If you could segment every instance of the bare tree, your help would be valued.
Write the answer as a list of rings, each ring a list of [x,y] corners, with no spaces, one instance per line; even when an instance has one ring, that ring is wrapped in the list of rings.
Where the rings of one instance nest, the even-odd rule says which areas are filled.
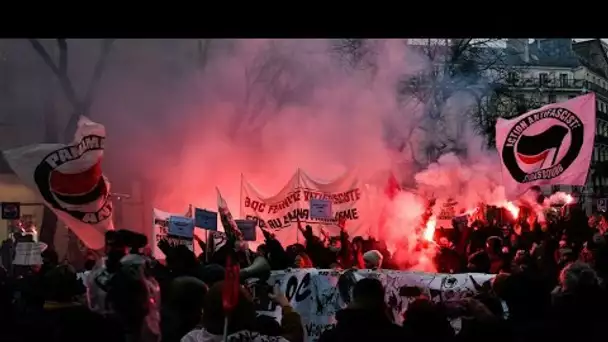
[[[245,131],[254,134],[248,136],[260,136],[260,132],[272,118],[276,116],[286,106],[305,99],[309,90],[305,77],[298,73],[302,69],[296,57],[287,49],[282,48],[276,41],[270,41],[268,46],[261,50],[244,69],[245,87],[245,97],[240,115],[234,119],[232,132],[234,136]]]
[[[213,39],[197,39],[197,65],[199,69],[204,70],[207,65],[209,58],[211,47],[213,43]]]
[[[72,108],[68,123],[61,133],[55,124],[56,118],[46,118],[47,126],[47,138],[51,136],[54,138],[66,143],[71,141],[73,137],[79,117],[82,115],[90,116],[90,110],[93,103],[95,92],[101,79],[106,66],[107,58],[114,41],[113,39],[104,39],[101,43],[101,53],[95,65],[92,78],[82,98],[78,97],[68,73],[69,59],[68,40],[60,38],[57,42],[59,53],[58,62],[53,61],[49,53],[37,39],[28,39],[34,49],[57,78],[61,87],[63,94]],[[54,247],[54,241],[57,225],[57,218],[52,211],[45,206],[41,228],[40,239],[52,248]]]
[[[409,48],[423,55],[430,63],[431,67],[416,76],[404,78],[398,91],[400,96],[414,98],[424,105],[422,118],[415,129],[423,131],[427,136],[432,137],[423,148],[426,152],[427,160],[413,160],[417,164],[423,165],[434,161],[442,154],[448,152],[467,153],[462,134],[466,131],[465,120],[457,121],[458,127],[446,135],[446,128],[454,125],[447,122],[445,114],[450,99],[457,95],[469,97],[471,104],[461,110],[467,111],[476,130],[485,134],[491,131],[497,115],[502,112],[509,112],[502,107],[514,103],[513,95],[509,92],[507,87],[502,86],[513,68],[509,63],[509,56],[506,50],[498,46],[498,39],[468,39],[434,40],[429,39],[422,44],[409,45]],[[412,143],[406,140],[401,147],[413,149]]]
[[[92,78],[82,99],[79,99],[74,89],[73,84],[68,75],[68,44],[66,39],[57,39],[57,43],[59,48],[59,57],[58,63],[55,63],[47,51],[37,39],[29,39],[32,46],[57,78],[67,100],[73,108],[68,124],[64,130],[62,140],[69,141],[73,138],[73,131],[81,115],[88,115],[94,99],[94,95],[104,72],[108,55],[114,41],[113,39],[104,39],[101,43],[101,52],[95,66]]]
[[[376,59],[378,52],[376,48],[375,42],[367,39],[337,39],[331,41],[331,50],[338,60],[339,64],[348,71],[370,71],[373,76],[378,69],[377,61]]]

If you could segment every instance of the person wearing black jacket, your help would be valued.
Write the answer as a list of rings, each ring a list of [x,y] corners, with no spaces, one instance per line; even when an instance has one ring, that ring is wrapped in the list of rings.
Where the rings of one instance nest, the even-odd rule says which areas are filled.
[[[277,240],[273,234],[261,228],[260,228],[264,234],[265,240],[267,259],[269,262],[272,270],[283,270],[289,267],[291,263],[287,254],[281,243]]]
[[[347,341],[351,342],[362,341],[381,341],[385,342],[400,341],[406,341],[406,335],[403,329],[394,323],[385,303],[385,291],[380,281],[372,278],[366,278],[357,282],[353,291],[353,302],[345,309],[339,311],[336,315],[337,323],[335,327],[324,332],[320,337],[319,342],[338,342]]]

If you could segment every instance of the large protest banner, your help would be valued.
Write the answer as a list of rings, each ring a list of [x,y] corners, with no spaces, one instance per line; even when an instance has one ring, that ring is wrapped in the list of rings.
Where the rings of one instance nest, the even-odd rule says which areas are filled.
[[[509,119],[498,118],[496,125],[496,147],[501,157],[502,165],[503,184],[508,198],[516,198],[533,186],[552,185],[570,185],[583,186],[586,182],[593,150],[596,128],[596,108],[595,94],[591,93],[559,103],[550,104],[523,114],[515,118]]]
[[[287,244],[298,242],[303,242],[303,237],[298,233],[297,224],[298,219],[303,225],[310,224],[318,233],[321,228],[336,236],[340,230],[336,223],[342,219],[346,221],[346,229],[352,236],[365,234],[361,212],[364,211],[362,199],[364,195],[358,179],[354,173],[350,172],[333,181],[325,183],[314,179],[299,169],[278,194],[269,197],[262,194],[243,177],[241,188],[241,215],[244,219],[257,221],[259,227],[272,231],[282,243]],[[310,201],[315,199],[330,200],[333,214],[332,219],[311,218],[310,211]]]
[[[273,271],[269,280],[269,284],[278,284],[289,300],[292,307],[301,315],[305,333],[305,341],[310,342],[317,341],[322,333],[336,324],[335,315],[337,311],[346,307],[352,301],[352,291],[357,281],[367,277],[372,277],[381,281],[386,291],[386,301],[396,323],[401,324],[409,303],[416,298],[417,292],[427,296],[436,302],[473,296],[478,292],[477,287],[492,279],[495,275],[474,273],[466,274],[442,274],[415,272],[392,271],[350,270],[346,271],[311,269],[294,269],[282,271]],[[280,308],[275,304],[261,291],[255,293],[255,286],[251,286],[256,298],[256,309],[259,314],[271,316],[280,321],[282,317]],[[457,322],[451,323],[457,327]]]

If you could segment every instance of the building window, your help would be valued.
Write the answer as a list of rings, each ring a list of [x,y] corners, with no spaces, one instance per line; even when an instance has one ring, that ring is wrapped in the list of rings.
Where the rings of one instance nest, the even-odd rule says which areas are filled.
[[[515,83],[517,82],[519,77],[518,76],[517,72],[510,71],[507,75],[507,81],[510,83]]]
[[[560,85],[562,87],[569,87],[568,80],[568,74],[562,73],[559,75]]]
[[[551,103],[555,103],[557,102],[557,98],[555,94],[549,94],[548,97],[548,102]]]
[[[539,76],[539,81],[541,86],[547,84],[548,78],[548,74],[546,73],[540,73]]]
[[[576,95],[568,95],[568,99],[572,99],[576,97]]]
[[[596,161],[597,157],[597,147],[594,147],[593,154],[592,159],[593,157],[593,161]]]

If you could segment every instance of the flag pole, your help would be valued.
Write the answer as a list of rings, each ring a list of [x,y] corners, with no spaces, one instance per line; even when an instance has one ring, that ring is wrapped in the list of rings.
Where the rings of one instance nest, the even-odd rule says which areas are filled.
[[[296,229],[296,243],[299,244],[299,237],[301,233],[299,226],[300,228],[299,214],[297,208],[296,209],[296,216],[298,220],[297,223],[298,223],[298,227]],[[297,187],[298,191],[301,191],[302,186],[301,185],[301,170],[298,166],[297,173]],[[299,208],[300,204],[299,201],[297,205]],[[305,219],[308,221],[308,218]]]
[[[205,256],[205,261],[208,265],[209,261],[209,248],[210,250],[209,243],[209,230],[207,229],[205,229],[206,235]]]
[[[244,211],[243,208],[243,191],[244,181],[244,177],[243,173],[241,173],[240,192],[240,200],[239,207],[240,213],[239,211],[239,216],[242,220]]]

